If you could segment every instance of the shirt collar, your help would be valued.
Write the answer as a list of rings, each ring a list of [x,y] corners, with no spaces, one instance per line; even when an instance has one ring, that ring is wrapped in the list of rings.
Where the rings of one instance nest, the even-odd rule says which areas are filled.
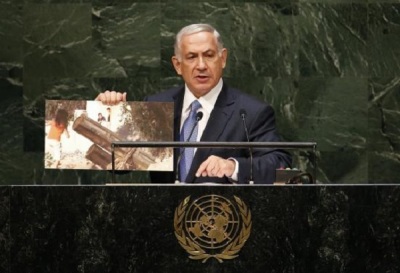
[[[185,91],[183,105],[183,112],[189,111],[190,109],[189,108],[191,104],[194,100],[198,100],[202,106],[202,109],[210,113],[213,109],[219,94],[221,94],[220,93],[222,89],[223,83],[222,77],[214,88],[213,88],[206,94],[197,99],[192,93],[189,89],[187,85],[185,83]]]

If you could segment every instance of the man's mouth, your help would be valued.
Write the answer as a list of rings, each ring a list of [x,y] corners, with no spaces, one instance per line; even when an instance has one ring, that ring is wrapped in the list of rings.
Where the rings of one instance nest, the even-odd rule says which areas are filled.
[[[210,78],[208,76],[204,75],[197,75],[196,78],[198,81],[203,82],[208,80]]]

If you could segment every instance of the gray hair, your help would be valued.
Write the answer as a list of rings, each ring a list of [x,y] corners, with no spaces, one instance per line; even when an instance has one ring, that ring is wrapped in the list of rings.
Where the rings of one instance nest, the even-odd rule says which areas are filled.
[[[213,34],[216,40],[218,49],[218,53],[221,53],[223,48],[223,43],[221,37],[219,33],[215,28],[208,24],[192,24],[185,27],[184,27],[177,33],[174,46],[174,51],[175,57],[176,55],[178,59],[181,59],[181,42],[183,37],[189,35],[201,32],[208,32]]]

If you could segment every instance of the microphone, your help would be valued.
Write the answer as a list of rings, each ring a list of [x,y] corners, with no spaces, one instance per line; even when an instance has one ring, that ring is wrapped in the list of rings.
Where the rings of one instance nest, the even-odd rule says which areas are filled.
[[[247,114],[246,110],[242,108],[241,110],[240,108],[240,115],[242,119],[243,123],[243,125],[245,132],[247,140],[247,142],[250,142],[247,125],[246,124],[246,118]],[[250,156],[250,177],[249,184],[254,184],[253,177],[253,162],[252,147],[249,148]]]
[[[195,128],[197,127],[198,123],[203,117],[203,112],[200,111],[196,113],[196,120],[191,130],[189,135],[185,141],[186,142],[190,139],[193,133]],[[175,179],[175,184],[176,184],[180,183],[179,178],[179,171],[180,171],[179,167],[182,156],[185,150],[185,146],[181,151],[178,157],[177,162],[176,172]]]

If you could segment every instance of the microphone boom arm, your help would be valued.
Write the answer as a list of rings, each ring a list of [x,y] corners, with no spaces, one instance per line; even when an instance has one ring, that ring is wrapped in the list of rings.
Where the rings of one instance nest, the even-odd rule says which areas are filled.
[[[240,115],[242,119],[243,125],[244,128],[247,141],[248,142],[250,142],[248,130],[246,122],[246,111],[243,109],[240,110]],[[249,148],[250,166],[250,175],[249,184],[254,184],[253,177],[253,151],[252,147]]]

